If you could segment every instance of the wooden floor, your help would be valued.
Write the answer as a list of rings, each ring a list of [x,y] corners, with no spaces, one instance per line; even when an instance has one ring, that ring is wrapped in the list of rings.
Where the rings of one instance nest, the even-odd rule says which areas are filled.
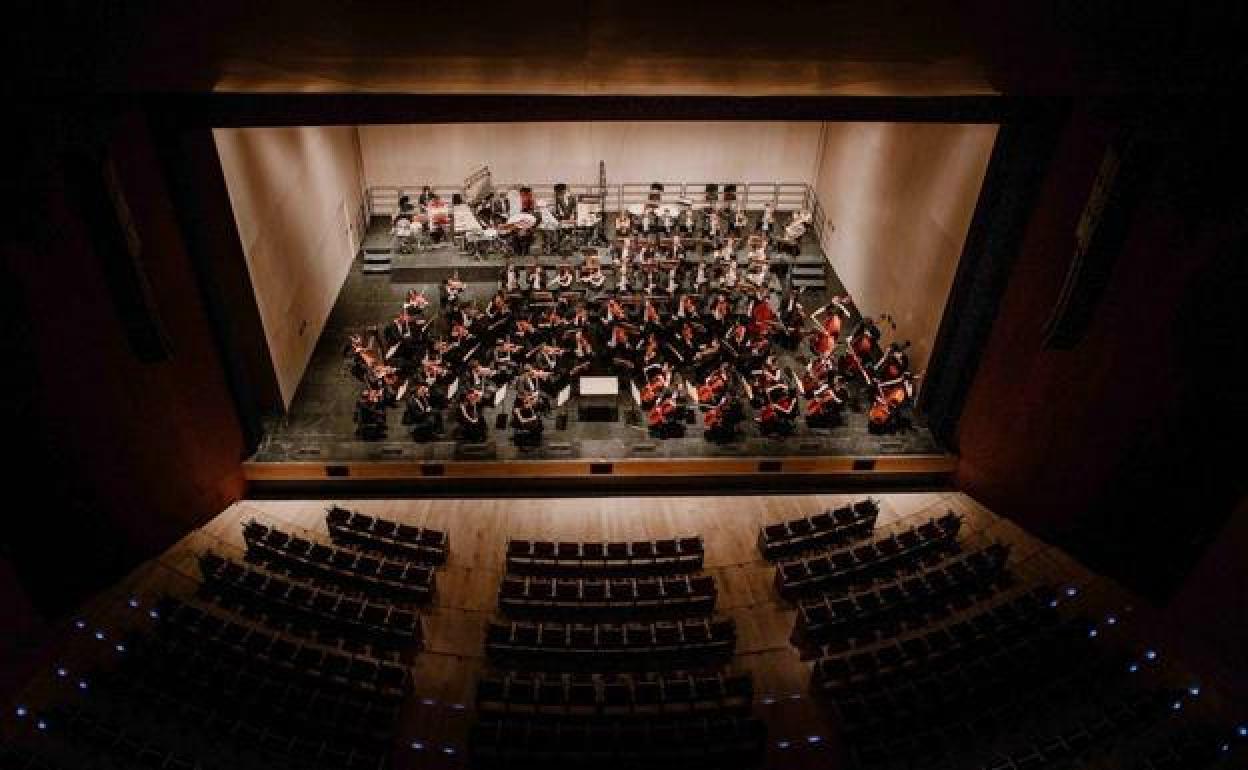
[[[197,584],[196,554],[206,548],[241,555],[243,523],[251,517],[326,538],[324,511],[331,502],[406,523],[443,529],[450,535],[450,558],[438,574],[435,604],[424,612],[426,648],[413,662],[415,696],[402,724],[403,745],[419,740],[426,749],[400,751],[396,767],[457,767],[465,764],[465,736],[472,721],[473,686],[483,666],[484,623],[494,614],[508,537],[574,540],[647,539],[697,533],[705,537],[706,571],[715,576],[719,589],[717,613],[736,619],[738,648],[731,668],[751,672],[755,681],[756,713],[770,725],[769,767],[836,767],[838,748],[831,722],[809,695],[810,663],[803,663],[789,641],[796,611],[778,597],[772,585],[774,567],[760,558],[755,542],[761,525],[825,510],[866,496],[805,494],[776,496],[603,497],[544,499],[322,500],[241,501],[86,608],[89,627],[124,627],[133,599],[146,606],[162,593],[190,594]],[[1011,544],[1010,568],[1024,583],[1043,580],[1080,587],[1084,595],[1108,608],[1122,608],[1131,598],[1112,585],[959,492],[872,494],[881,503],[876,535],[952,510],[965,516],[961,539],[965,548],[995,540]]]

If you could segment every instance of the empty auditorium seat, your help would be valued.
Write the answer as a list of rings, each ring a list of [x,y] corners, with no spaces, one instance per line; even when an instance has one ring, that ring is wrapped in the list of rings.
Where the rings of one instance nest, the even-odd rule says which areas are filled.
[[[335,542],[346,543],[369,550],[427,564],[441,565],[445,563],[449,552],[449,539],[444,531],[407,525],[334,506],[326,512],[326,523],[331,536]]]
[[[878,504],[873,500],[865,500],[853,505],[831,510],[812,516],[764,526],[760,530],[758,538],[758,548],[765,559],[772,560],[809,550],[844,544],[856,539],[868,536],[874,528],[878,517]]]
[[[508,542],[506,567],[509,573],[534,576],[594,577],[664,575],[696,571],[702,568],[704,554],[702,537],[690,536],[659,541],[611,542],[595,542],[583,543],[512,539]]]

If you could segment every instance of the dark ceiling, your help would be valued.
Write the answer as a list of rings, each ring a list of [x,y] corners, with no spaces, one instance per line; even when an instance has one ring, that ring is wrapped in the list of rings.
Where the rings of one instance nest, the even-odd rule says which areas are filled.
[[[850,2],[652,3],[587,0],[543,3],[299,2],[33,2],[21,0],[6,28],[11,90],[46,93],[259,92],[632,94],[887,96],[1184,93],[1229,87],[1242,79],[1243,3],[1176,3],[1170,8],[1138,2],[968,0],[962,3],[883,0]]]

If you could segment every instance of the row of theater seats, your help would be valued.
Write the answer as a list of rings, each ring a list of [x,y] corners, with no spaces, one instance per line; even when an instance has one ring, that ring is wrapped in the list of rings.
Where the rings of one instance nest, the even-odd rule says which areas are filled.
[[[757,543],[760,552],[765,559],[772,560],[791,556],[806,551],[844,544],[870,535],[876,526],[879,510],[878,503],[870,498],[811,516],[763,526],[760,530]]]
[[[967,611],[977,600],[990,598],[1004,579],[1009,546],[997,543],[924,568],[920,571],[870,588],[829,595],[799,602],[793,641],[798,648],[829,644],[843,650],[851,638],[860,643],[878,641],[880,635],[893,636],[907,629],[920,628],[930,621],[946,617],[953,611]]]
[[[754,717],[726,717],[682,718],[656,722],[640,720],[587,724],[524,719],[484,720],[473,726],[470,739],[474,748],[473,767],[612,768],[663,768],[686,767],[731,769],[756,767],[762,759],[767,727]]]
[[[921,666],[935,670],[954,668],[964,662],[973,661],[1001,645],[1029,638],[1030,634],[1057,627],[1062,619],[1051,606],[1052,590],[1043,587],[1024,591],[992,608],[922,632],[913,633],[870,650],[826,655],[815,662],[812,671],[812,689],[836,698],[843,692],[865,682],[887,686],[895,682],[902,684]]]
[[[206,593],[224,606],[242,608],[265,614],[267,622],[281,628],[288,624],[304,626],[321,634],[332,633],[370,643],[406,646],[419,645],[423,635],[419,616],[416,612],[388,601],[370,600],[344,594],[339,590],[290,580],[255,567],[247,566],[208,551],[200,556],[200,566]]]
[[[1085,732],[1098,744],[1126,723],[1143,724],[1162,715],[1174,700],[1174,691],[1127,687],[1128,657],[1106,633],[1090,634],[1088,621],[1077,617],[1048,622],[1004,624],[955,644],[941,654],[914,659],[894,649],[888,660],[868,659],[848,662],[849,675],[836,692],[834,702],[848,740],[865,753],[880,752],[905,757],[907,746],[931,757],[942,740],[949,748],[993,741],[1017,747],[1021,736],[1048,735],[1072,746]],[[919,735],[926,736],[919,746],[907,740]]]
[[[950,511],[943,516],[858,546],[849,546],[778,565],[775,574],[775,585],[781,597],[790,600],[819,593],[825,593],[853,583],[864,583],[896,574],[896,570],[911,568],[935,554],[956,548],[956,539],[963,519]]]
[[[350,548],[334,547],[292,534],[252,519],[245,524],[243,532],[249,555],[273,568],[287,571],[292,577],[310,577],[320,579],[348,589],[357,589],[369,595],[390,597],[414,603],[430,602],[435,591],[435,569],[431,566],[417,562],[379,557]]]
[[[698,661],[721,663],[731,657],[736,641],[735,623],[730,619],[695,619],[638,623],[567,624],[560,622],[533,622],[488,623],[486,637],[486,653],[492,660],[508,663],[527,663],[559,670],[646,670],[662,663],[670,667]]]
[[[635,577],[692,572],[703,568],[704,546],[701,536],[686,537],[648,541],[566,542],[514,539],[507,543],[506,569],[509,574],[528,575],[600,577]]]
[[[359,546],[367,550],[396,556],[423,563],[437,565],[445,564],[449,551],[449,539],[446,533],[439,530],[407,525],[334,506],[327,510],[326,523],[331,536],[337,542]]]
[[[748,675],[711,672],[697,673],[674,671],[666,673],[631,674],[627,673],[581,675],[521,672],[512,672],[483,676],[478,683],[476,701],[478,712],[481,716],[500,715],[543,716],[564,718],[627,717],[645,718],[666,715],[749,714],[753,698],[752,680]]]
[[[350,748],[384,747],[398,717],[398,699],[379,697],[377,690],[352,687],[346,677],[335,683],[325,676],[309,676],[262,656],[235,655],[231,649],[191,644],[156,635],[132,644],[124,665],[96,685],[115,692],[132,691],[134,700],[144,701],[165,712],[180,712],[202,728],[232,735],[241,722],[281,737],[280,746],[289,746],[296,740],[316,742],[331,734]]]
[[[130,770],[136,768],[156,770],[231,770],[232,760],[225,758],[203,760],[190,748],[131,727],[115,716],[81,707],[63,705],[50,709],[42,718],[47,735],[58,745],[42,747],[47,756],[0,744],[0,768],[23,770]]]
[[[500,585],[499,608],[505,614],[517,617],[543,617],[555,619],[622,619],[635,616],[691,617],[707,614],[713,610],[717,595],[714,577],[707,575],[673,575],[657,577],[596,579],[506,576]]]
[[[412,682],[407,668],[396,662],[288,636],[230,618],[207,609],[172,598],[166,598],[158,605],[159,633],[182,644],[195,644],[207,651],[237,660],[258,663],[289,674],[307,685],[328,690],[342,689],[363,694],[379,702],[400,702],[411,690]]]
[[[487,625],[486,655],[499,671],[484,673],[478,683],[477,703],[480,720],[470,735],[473,767],[546,766],[665,767],[679,763],[721,767],[752,767],[760,761],[765,743],[765,725],[749,717],[753,696],[751,678],[717,670],[732,657],[737,637],[733,620],[711,618],[718,595],[712,576],[692,574],[703,566],[704,546],[700,536],[648,541],[586,543],[510,540],[506,556],[507,572],[499,588],[499,610],[508,620]]]

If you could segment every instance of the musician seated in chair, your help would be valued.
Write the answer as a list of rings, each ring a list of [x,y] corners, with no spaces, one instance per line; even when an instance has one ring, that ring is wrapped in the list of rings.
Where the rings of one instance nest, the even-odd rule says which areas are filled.
[[[475,390],[469,390],[462,399],[456,412],[456,419],[459,427],[458,432],[458,438],[467,442],[478,443],[485,441],[488,429],[484,416],[480,407],[482,392]]]
[[[849,398],[849,394],[844,378],[839,375],[835,375],[831,384],[825,383],[819,384],[813,391],[812,398],[807,405],[806,416],[807,426],[811,428],[830,428],[843,424],[842,412]]]
[[[652,437],[660,439],[681,438],[685,436],[685,424],[686,408],[678,405],[675,398],[671,391],[666,390],[657,397],[648,411],[648,425],[649,433]]]
[[[402,424],[411,426],[411,435],[414,440],[420,442],[430,441],[443,433],[443,416],[433,405],[430,394],[430,389],[428,383],[418,383],[407,398],[407,403],[402,420]]]
[[[715,443],[727,443],[736,439],[739,432],[739,425],[745,418],[744,410],[740,401],[730,391],[724,390],[713,407],[705,413],[704,418],[706,429],[703,433],[704,439]]]
[[[512,410],[511,419],[514,432],[513,438],[517,446],[534,447],[540,445],[542,433],[544,428],[538,404],[539,398],[536,393],[529,393],[522,395],[518,394]]]
[[[372,441],[385,439],[387,429],[385,409],[383,405],[383,391],[379,388],[367,388],[362,391],[355,408],[354,419],[357,425],[356,434],[361,440]]]
[[[758,420],[760,433],[765,436],[785,437],[793,434],[796,428],[797,406],[797,400],[784,385],[779,385],[768,393],[770,402],[761,408]]]
[[[437,193],[433,192],[429,196],[425,207],[428,214],[428,229],[431,238],[435,243],[444,240],[449,230],[450,223],[448,210]]]

